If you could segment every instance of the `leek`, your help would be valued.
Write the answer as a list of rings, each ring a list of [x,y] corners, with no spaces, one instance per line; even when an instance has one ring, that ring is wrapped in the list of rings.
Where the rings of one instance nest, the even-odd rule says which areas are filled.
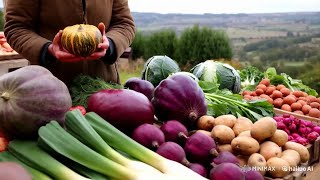
[[[102,155],[124,166],[137,172],[145,172],[156,173],[160,174],[161,172],[153,167],[149,165],[139,161],[133,160],[128,159],[115,150],[109,146],[91,126],[79,110],[74,110],[66,113],[65,125],[68,132],[79,140],[86,145]]]
[[[159,179],[157,180],[171,179],[173,180],[178,178],[172,176],[168,176],[160,173],[156,174],[152,172],[136,172],[113,161],[101,155],[88,147],[82,143],[77,139],[71,135],[66,131],[55,121],[52,121],[39,129],[39,138],[51,148],[60,154],[68,158],[102,174],[107,175],[110,179],[123,180],[142,180]]]
[[[52,178],[51,178],[47,175],[42,172],[27,165],[21,161],[19,160],[10,153],[6,151],[0,153],[0,162],[14,162],[19,164],[25,168],[31,175],[33,179],[38,180],[52,180]]]
[[[26,141],[14,140],[9,143],[8,148],[9,152],[18,159],[24,163],[31,167],[47,174],[55,179],[62,180],[88,180],[88,179],[76,173],[55,159],[48,154],[37,146],[36,142],[32,141]]]
[[[173,175],[179,178],[194,180],[200,179],[207,179],[179,163],[165,158],[158,154],[152,151],[138,143],[126,135],[106,121],[94,112],[90,112],[85,115],[85,117],[94,129],[102,138],[106,142],[111,146],[116,149],[125,153],[143,162],[152,166],[160,171],[165,174],[169,175]]]

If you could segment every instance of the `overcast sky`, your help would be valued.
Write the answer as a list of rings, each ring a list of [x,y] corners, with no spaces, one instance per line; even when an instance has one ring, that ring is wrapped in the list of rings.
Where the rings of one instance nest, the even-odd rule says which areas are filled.
[[[320,0],[128,0],[131,11],[136,12],[146,12],[169,13],[189,13],[193,14],[212,13],[256,13],[275,12],[314,11],[320,11]],[[3,0],[0,0],[0,7],[3,7]]]
[[[218,14],[221,13],[257,13],[274,12],[313,11],[320,11],[320,0],[129,0],[129,4],[131,11],[136,12],[146,12],[169,13],[189,13],[193,14],[212,13]]]

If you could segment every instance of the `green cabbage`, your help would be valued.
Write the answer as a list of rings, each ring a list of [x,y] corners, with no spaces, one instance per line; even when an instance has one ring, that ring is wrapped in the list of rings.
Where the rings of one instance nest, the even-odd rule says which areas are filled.
[[[150,58],[149,58],[144,65],[144,68],[142,72],[142,76],[141,79],[146,80],[152,83],[154,86],[155,87],[164,79],[165,79],[170,75],[174,73],[179,72],[181,71],[177,62],[171,59],[170,57],[166,56],[154,56]]]
[[[236,70],[231,66],[227,64],[218,62],[211,60],[207,60],[207,61],[200,63],[193,67],[190,71],[192,73],[200,80],[208,82],[217,84],[219,87],[219,89],[227,89],[231,90],[235,94],[240,92],[241,88],[241,81],[240,76],[237,70]]]

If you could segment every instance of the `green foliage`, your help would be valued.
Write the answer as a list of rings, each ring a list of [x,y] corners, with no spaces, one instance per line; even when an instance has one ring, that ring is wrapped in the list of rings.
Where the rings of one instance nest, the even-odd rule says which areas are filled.
[[[143,57],[145,50],[145,41],[146,41],[144,36],[143,35],[141,31],[137,31],[135,35],[134,41],[133,41],[131,45],[132,51],[132,59],[135,60],[139,58]]]
[[[192,66],[209,59],[231,59],[232,55],[232,51],[228,36],[226,34],[224,31],[219,31],[215,30],[205,27],[201,28],[198,26],[194,26],[183,31],[179,40],[177,44],[177,51],[175,56],[179,64],[182,65],[190,64]]]
[[[0,11],[0,31],[3,31],[4,27],[4,15],[3,11]]]
[[[177,40],[175,31],[171,29],[164,29],[166,30],[157,31],[146,37],[145,50],[145,52],[143,56],[146,59],[156,55],[165,55],[171,57],[173,57],[175,49],[174,45],[176,40]]]
[[[319,71],[320,65],[317,65],[313,70],[306,72],[306,73],[299,76],[299,79],[301,79],[303,83],[314,89],[319,93],[320,93],[320,69]]]

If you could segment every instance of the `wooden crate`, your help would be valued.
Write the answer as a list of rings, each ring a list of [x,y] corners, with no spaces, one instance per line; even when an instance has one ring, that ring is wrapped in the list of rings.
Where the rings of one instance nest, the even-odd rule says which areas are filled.
[[[7,56],[0,56],[0,76],[7,73],[19,68],[30,65],[28,60],[23,58],[19,55],[9,55]]]
[[[320,144],[320,137],[318,137],[316,141],[311,145],[307,145],[307,148],[309,152],[310,156],[310,158],[308,162],[307,163],[308,166],[315,164],[313,163],[317,163],[319,162],[319,158]]]
[[[307,174],[307,172],[305,171],[294,171],[296,172],[292,172],[286,176],[282,178],[273,178],[265,176],[264,179],[267,180],[301,180],[305,178]],[[309,167],[305,164],[304,164],[299,167],[305,167],[305,168]]]
[[[315,118],[308,116],[298,114],[291,112],[286,111],[276,108],[274,108],[274,110],[275,114],[279,115],[288,114],[293,116],[299,119],[302,119],[308,121],[314,122],[316,124],[320,125],[320,118]]]

